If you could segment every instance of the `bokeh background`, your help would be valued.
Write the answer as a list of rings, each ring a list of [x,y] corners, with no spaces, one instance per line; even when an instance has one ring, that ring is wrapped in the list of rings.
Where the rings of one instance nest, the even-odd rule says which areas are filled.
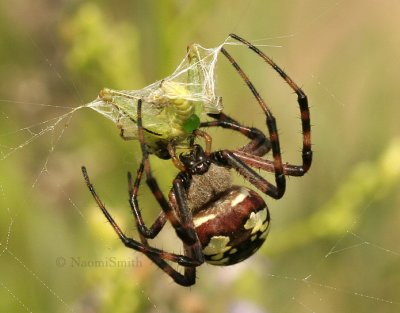
[[[225,1],[36,1],[31,3],[18,0],[0,6],[0,312],[366,312],[396,312],[400,310],[400,193],[399,71],[400,39],[399,33],[400,7],[399,1],[316,1]],[[267,199],[272,214],[273,226],[267,242],[258,254],[239,265],[223,268],[206,265],[199,267],[197,284],[190,288],[181,288],[143,256],[122,246],[96,206],[81,177],[80,166],[86,165],[101,197],[124,230],[132,236],[136,235],[127,200],[126,171],[135,171],[139,162],[138,142],[124,142],[113,124],[90,109],[81,109],[59,122],[57,118],[94,99],[101,88],[139,89],[172,73],[184,55],[188,44],[196,42],[208,47],[218,46],[232,31],[259,45],[306,91],[310,101],[315,157],[311,171],[304,178],[289,178],[286,196],[279,201]],[[301,131],[296,97],[280,78],[254,55],[241,47],[231,45],[228,50],[235,55],[270,105],[277,119],[285,162],[300,163]],[[263,115],[243,83],[225,59],[220,58],[217,65],[217,88],[224,100],[225,112],[246,124],[265,129]],[[176,171],[170,162],[151,159],[154,171],[166,193]],[[215,148],[234,148],[245,142],[236,134],[223,130],[212,131]],[[153,245],[180,253],[182,245],[168,226]],[[151,221],[160,210],[144,185],[139,201],[147,221]]]

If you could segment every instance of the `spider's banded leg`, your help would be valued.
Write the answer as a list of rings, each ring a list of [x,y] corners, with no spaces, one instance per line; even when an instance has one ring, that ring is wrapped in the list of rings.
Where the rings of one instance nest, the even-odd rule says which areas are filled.
[[[303,175],[308,171],[311,166],[312,161],[311,138],[311,132],[310,115],[307,97],[300,87],[270,58],[258,48],[249,42],[242,38],[234,34],[230,34],[230,37],[242,43],[259,56],[275,70],[286,82],[290,87],[297,95],[297,100],[299,105],[301,117],[302,125],[303,142],[302,155],[302,165],[294,165],[295,171],[298,174],[302,172]],[[301,176],[300,174],[295,176]]]
[[[86,168],[82,165],[82,171],[86,184],[97,204],[121,240],[124,244],[124,245],[137,251],[141,252],[150,257],[159,257],[164,260],[168,260],[183,266],[194,267],[201,265],[200,262],[189,257],[172,253],[169,253],[159,249],[151,247],[126,236],[108,211],[98,195],[90,181]]]
[[[147,255],[150,259],[166,273],[177,283],[183,286],[190,286],[195,284],[196,276],[196,267],[184,267],[184,273],[182,274],[174,269],[160,256]],[[186,203],[186,194],[181,181],[175,179],[174,184],[174,192],[176,203],[179,206],[182,218],[186,222],[182,225],[189,224],[192,220],[191,215]],[[188,245],[184,244],[185,256],[204,262],[204,257],[201,250],[201,245],[198,240],[192,245]],[[141,236],[142,243],[148,245],[146,237]]]
[[[141,146],[142,154],[142,161],[146,175],[146,182],[163,211],[175,230],[179,238],[186,244],[190,245],[194,243],[197,239],[197,235],[194,228],[183,228],[181,222],[171,206],[160,189],[156,180],[153,176],[151,172],[151,168],[149,158],[149,154],[148,149],[144,141],[144,136],[142,122],[142,102],[143,101],[139,100],[137,110],[137,118],[138,138]],[[184,231],[180,230],[184,229]]]
[[[248,165],[252,167],[273,173],[274,171],[274,165],[273,161],[264,159],[264,158],[257,156],[253,154],[242,151],[237,150],[232,152],[235,156]],[[301,166],[288,164],[283,164],[284,174],[288,176],[304,176],[304,171]]]
[[[143,172],[144,167],[142,162],[139,167],[136,178],[133,184],[131,173],[128,172],[129,200],[134,215],[136,219],[141,241],[144,245],[149,246],[147,239],[151,239],[155,237],[163,227],[167,220],[164,212],[161,212],[151,227],[147,229],[142,219],[137,200],[138,191],[140,186],[140,182]],[[147,256],[152,261],[167,274],[177,283],[184,286],[189,286],[195,284],[196,272],[195,267],[185,267],[183,276],[180,272],[175,270],[160,256],[151,255],[147,254]]]
[[[184,272],[183,274],[174,269],[174,268],[165,261],[164,260],[162,256],[147,255],[151,261],[152,261],[162,270],[168,275],[178,284],[184,286],[191,286],[195,284],[196,276],[196,267],[184,267]]]
[[[196,232],[195,231],[195,227],[193,221],[192,213],[189,208],[187,202],[187,193],[184,187],[184,183],[182,179],[178,173],[178,176],[174,179],[173,184],[173,192],[176,204],[176,209],[182,224],[182,229],[175,229],[178,235],[180,233],[184,234],[193,232],[195,237],[194,241],[190,243],[184,243],[185,255],[189,256],[197,260],[204,262],[204,256],[202,252],[202,247]]]
[[[275,180],[276,186],[270,183],[237,157],[232,151],[226,150],[223,150],[216,152],[215,157],[216,161],[221,165],[227,167],[235,169],[239,174],[261,191],[267,195],[275,199],[280,199],[283,195],[285,191],[286,185],[285,175],[275,175]]]
[[[256,128],[244,126],[227,115],[223,113],[219,113],[217,114],[209,114],[207,115],[217,120],[214,121],[204,122],[201,123],[200,127],[220,127],[228,129],[239,132],[251,140],[251,141],[244,146],[237,150],[250,153],[259,156],[263,156],[269,152],[271,148],[270,141],[266,137],[263,132]]]
[[[196,276],[196,267],[184,267],[184,272],[183,274],[179,272],[166,262],[161,255],[159,256],[151,255],[147,254],[146,256],[168,275],[178,284],[184,286],[190,286],[195,284]],[[148,241],[144,236],[140,235],[141,242],[147,246],[148,246]]]
[[[235,69],[242,78],[249,88],[256,99],[260,106],[263,110],[266,117],[266,122],[269,133],[269,137],[273,158],[274,169],[276,185],[276,198],[281,198],[285,192],[286,185],[282,161],[280,149],[280,145],[279,140],[275,118],[265,102],[247,76],[238,64],[228,52],[223,48],[221,48],[221,51],[224,55],[230,62]],[[235,158],[241,162],[244,165],[239,159]]]
[[[155,237],[161,230],[164,226],[167,220],[164,212],[161,212],[154,222],[150,228],[147,227],[144,222],[139,207],[137,199],[138,192],[144,168],[143,161],[139,166],[134,184],[132,180],[132,176],[130,172],[128,172],[128,180],[129,202],[131,209],[136,221],[137,228],[140,234],[146,238],[151,239]]]

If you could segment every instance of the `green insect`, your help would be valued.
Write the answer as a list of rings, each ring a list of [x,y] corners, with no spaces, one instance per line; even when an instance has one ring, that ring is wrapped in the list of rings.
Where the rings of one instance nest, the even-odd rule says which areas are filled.
[[[168,144],[173,143],[175,147],[184,148],[190,147],[190,143],[193,138],[193,134],[200,126],[201,116],[206,113],[219,113],[222,109],[221,99],[214,94],[214,69],[219,48],[207,49],[195,44],[188,47],[187,55],[172,75],[162,80],[152,84],[140,90],[116,90],[105,88],[101,90],[97,99],[88,105],[114,122],[121,131],[122,138],[126,140],[138,139],[137,122],[137,108],[138,100],[142,101],[142,117],[145,142],[151,152],[163,159],[169,159]]]

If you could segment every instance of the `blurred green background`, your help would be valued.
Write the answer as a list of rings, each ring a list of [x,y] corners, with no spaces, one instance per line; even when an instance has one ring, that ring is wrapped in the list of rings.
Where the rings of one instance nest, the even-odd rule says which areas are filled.
[[[400,4],[396,1],[178,1],[36,1],[32,3],[18,0],[0,6],[0,312],[348,312],[398,312],[400,308],[400,206],[399,183],[400,179],[399,84],[400,37],[398,31]],[[184,56],[188,44],[196,42],[208,47],[218,46],[232,31],[261,46],[306,92],[310,100],[315,162],[304,178],[289,178],[286,196],[279,201],[267,199],[274,223],[267,242],[257,255],[239,265],[223,268],[206,265],[199,267],[197,284],[189,289],[178,286],[143,256],[122,246],[96,206],[81,177],[80,166],[85,164],[104,202],[127,233],[136,236],[127,201],[126,171],[135,171],[139,161],[138,142],[124,142],[113,124],[92,110],[82,109],[60,122],[41,137],[40,132],[55,124],[58,117],[94,99],[101,88],[139,89],[172,73]],[[229,51],[236,57],[269,103],[277,119],[285,162],[300,163],[301,131],[296,97],[279,77],[252,54],[240,47],[228,46]],[[265,129],[263,115],[243,83],[226,60],[220,58],[217,67],[217,89],[224,100],[225,112],[246,124]],[[166,193],[176,171],[170,162],[151,159],[155,174]],[[230,131],[213,131],[214,148],[239,146],[244,140]],[[153,244],[171,251],[182,252],[181,244],[169,227]],[[150,221],[160,210],[144,186],[139,201],[146,219]],[[115,266],[115,260],[126,262],[127,266]]]

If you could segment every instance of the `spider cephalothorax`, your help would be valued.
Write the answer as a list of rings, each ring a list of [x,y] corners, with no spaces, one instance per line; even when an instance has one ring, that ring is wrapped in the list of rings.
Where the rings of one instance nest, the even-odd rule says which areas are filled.
[[[180,161],[183,165],[185,169],[187,176],[192,175],[201,175],[207,172],[211,163],[210,159],[204,152],[201,146],[197,144],[193,144],[189,153],[184,154],[182,153],[179,157]]]
[[[264,241],[269,231],[270,216],[266,205],[260,194],[246,187],[233,185],[231,176],[234,171],[246,180],[261,193],[275,199],[279,199],[284,195],[286,186],[286,176],[302,176],[309,170],[312,161],[310,119],[307,97],[299,87],[267,56],[255,46],[232,33],[230,36],[245,45],[274,69],[286,82],[296,94],[301,114],[303,141],[301,166],[282,162],[279,138],[275,119],[271,111],[243,70],[225,49],[221,47],[221,53],[226,57],[248,86],[265,115],[268,136],[258,129],[244,126],[223,113],[208,114],[214,121],[202,122],[199,128],[216,127],[226,128],[240,133],[250,139],[247,144],[235,150],[224,149],[215,151],[211,150],[211,137],[198,128],[193,131],[187,153],[176,156],[176,148],[174,140],[166,142],[166,150],[173,163],[180,171],[173,181],[168,198],[161,192],[156,179],[152,174],[149,158],[150,148],[146,143],[142,120],[142,99],[137,100],[137,131],[142,153],[142,159],[134,182],[128,174],[129,186],[129,201],[139,234],[140,241],[127,237],[109,213],[97,194],[84,167],[82,169],[87,185],[100,208],[125,246],[143,253],[180,285],[189,286],[195,284],[196,268],[205,262],[217,265],[229,265],[242,261],[254,253]],[[143,173],[146,177],[146,182],[162,210],[151,226],[147,226],[142,218],[137,197]],[[168,220],[171,224],[183,245],[184,254],[171,253],[150,246],[148,240],[158,235]],[[257,172],[257,169],[272,173],[274,177],[274,183],[269,182]],[[185,267],[182,273],[173,268],[169,262],[173,262]],[[203,138],[205,142],[205,149],[193,142],[198,138]],[[263,158],[269,151],[273,152],[271,160]]]

